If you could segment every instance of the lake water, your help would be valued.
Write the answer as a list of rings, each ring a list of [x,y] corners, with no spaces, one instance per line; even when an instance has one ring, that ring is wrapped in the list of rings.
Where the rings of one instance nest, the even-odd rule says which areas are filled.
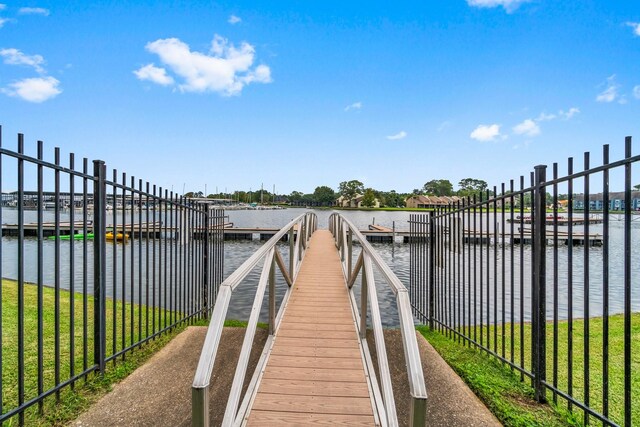
[[[610,227],[610,313],[618,313],[623,311],[623,221],[612,220]],[[225,212],[236,227],[258,227],[279,228],[308,210],[304,209],[286,209],[282,210],[230,210]],[[397,230],[408,230],[411,212],[340,211],[360,229],[366,229],[371,222],[391,227],[394,222]],[[372,243],[373,246],[405,285],[409,287],[409,244]],[[599,316],[602,312],[602,247],[589,248],[589,278],[590,316]],[[247,319],[250,310],[261,268],[256,268],[249,276],[246,282],[234,294],[228,314],[229,318]],[[227,241],[225,245],[224,277],[226,277],[247,259],[263,243],[258,241]],[[584,286],[584,248],[576,245],[573,249],[573,286],[574,290],[573,307],[575,319],[583,316]],[[632,309],[640,312],[640,222],[634,221],[632,227]],[[558,246],[559,301],[558,308],[560,318],[567,318],[568,299],[567,246]],[[379,293],[379,303],[385,326],[397,326],[398,322],[395,298],[379,275],[376,282]],[[17,238],[2,237],[2,277],[17,278]],[[37,248],[35,238],[25,238],[25,257],[27,264],[25,271],[25,280],[35,283],[37,271],[33,266]],[[69,288],[70,267],[69,256],[71,242],[64,242],[61,246],[61,287]],[[45,254],[45,283],[54,284],[53,254],[55,243],[46,239],[43,243]],[[553,260],[551,248],[547,252],[548,306],[548,317],[553,316],[552,277]],[[73,244],[75,252],[75,285],[77,290],[82,280],[82,242],[77,240]],[[505,259],[502,258],[502,245],[498,246],[499,273],[504,260],[507,279],[505,297],[508,301],[511,295],[509,283],[510,245],[505,244]],[[529,270],[530,246],[524,245],[525,306],[529,304],[530,288],[530,275]],[[121,269],[120,247],[107,247],[107,277],[111,275],[112,260],[115,255]],[[329,215],[333,212],[327,210],[312,210],[318,217],[319,228],[327,228]],[[2,208],[2,223],[16,223],[17,219],[15,209]],[[139,244],[144,259],[146,252],[146,243],[136,240],[133,255],[134,264],[139,262]],[[514,246],[515,275],[519,277],[519,246]],[[36,211],[25,211],[25,222],[36,222]],[[278,300],[283,296],[286,285],[280,277],[278,283]],[[492,261],[488,268],[490,288],[493,289],[494,272]],[[590,233],[602,233],[602,225],[591,225]],[[92,247],[91,242],[87,246],[87,260],[91,265]],[[514,292],[517,307],[520,296],[517,281]],[[288,245],[282,244],[281,252],[286,258],[288,254]],[[53,219],[53,212],[45,212],[45,222]],[[130,269],[129,250],[124,264]],[[61,214],[62,221],[68,220],[68,211]],[[266,300],[262,308],[263,320],[266,315]],[[75,212],[75,220],[81,219],[81,212]],[[488,249],[492,257],[495,253],[493,245]],[[480,249],[476,247],[476,259],[480,257]],[[135,223],[140,219],[137,211],[134,216]],[[486,289],[487,280],[485,275],[482,288]],[[483,257],[486,261],[487,249],[483,248]],[[471,246],[465,245],[465,253],[471,250]],[[508,320],[510,311],[506,306],[505,310]],[[127,223],[131,218],[130,213],[126,213]],[[523,319],[528,320],[529,316],[525,311]],[[493,313],[492,298],[491,294],[490,309]],[[144,301],[144,289],[140,297]],[[498,287],[502,277],[498,276]],[[91,279],[88,289],[91,293]],[[110,214],[106,221],[113,219]],[[452,262],[455,267],[456,255]],[[479,292],[479,282],[475,288]],[[142,221],[146,221],[143,212]],[[580,226],[574,230],[580,232]]]

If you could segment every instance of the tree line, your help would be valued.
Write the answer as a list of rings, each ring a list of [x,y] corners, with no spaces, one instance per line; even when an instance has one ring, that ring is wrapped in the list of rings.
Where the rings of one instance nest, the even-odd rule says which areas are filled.
[[[326,185],[316,187],[313,193],[304,193],[300,191],[293,191],[289,194],[275,194],[267,190],[247,191],[238,190],[231,193],[214,193],[206,195],[200,191],[187,192],[184,197],[202,197],[231,200],[241,203],[257,203],[274,204],[285,203],[301,206],[333,206],[341,196],[346,203],[362,195],[361,205],[367,207],[374,207],[377,200],[381,207],[404,207],[406,199],[413,195],[450,196],[470,197],[476,194],[482,197],[487,193],[488,186],[485,180],[466,178],[458,181],[458,187],[455,191],[453,185],[448,179],[437,179],[426,182],[422,188],[415,189],[411,192],[399,192],[395,190],[382,191],[367,187],[360,180],[341,181],[336,190]]]

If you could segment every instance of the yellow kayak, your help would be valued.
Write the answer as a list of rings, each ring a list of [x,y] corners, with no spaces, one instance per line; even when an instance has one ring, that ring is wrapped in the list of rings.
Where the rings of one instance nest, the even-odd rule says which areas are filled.
[[[127,241],[129,237],[128,234],[119,232],[114,236],[114,232],[107,232],[105,236],[106,240],[110,240],[111,241],[115,240],[120,241]]]

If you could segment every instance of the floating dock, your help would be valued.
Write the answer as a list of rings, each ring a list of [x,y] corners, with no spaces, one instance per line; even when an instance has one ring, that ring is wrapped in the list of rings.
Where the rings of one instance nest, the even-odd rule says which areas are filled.
[[[556,224],[559,226],[567,226],[571,224],[575,226],[587,224],[603,224],[603,219],[598,217],[580,218],[571,218],[571,220],[566,217],[559,217],[555,218],[551,217],[547,217],[545,221],[547,226],[552,226]],[[510,217],[505,220],[508,222],[530,224],[533,222],[531,217],[525,217],[521,219],[519,218],[514,218],[512,221]]]
[[[462,242],[466,244],[481,244],[502,243],[504,238],[505,243],[516,244],[531,244],[532,240],[531,231],[526,229],[521,233],[507,234],[473,230],[464,230],[462,234]],[[176,238],[180,235],[181,227],[166,226],[159,222],[149,223],[116,225],[116,231],[128,234],[130,238],[160,238],[164,236]],[[378,225],[370,225],[368,230],[360,230],[369,242],[386,243],[393,243],[399,236],[404,243],[423,241],[428,241],[428,235],[424,234],[412,236],[410,232],[405,230],[398,231],[390,228]],[[279,228],[244,227],[233,227],[232,223],[222,224],[225,241],[237,241],[268,240],[280,230]],[[566,231],[558,231],[557,239],[560,244],[584,245],[586,240],[590,246],[603,246],[603,238],[602,234],[590,234],[586,239],[583,233],[573,233],[570,237]],[[81,222],[74,222],[74,234],[87,233],[94,233],[92,222],[85,224]],[[10,236],[17,237],[19,233],[19,228],[17,224],[2,224],[2,236]],[[28,223],[23,226],[25,237],[38,237],[38,223]],[[45,238],[56,235],[56,227],[54,223],[42,223],[42,231]],[[71,222],[61,222],[58,226],[58,232],[60,236],[69,236],[71,232]],[[202,238],[205,230],[201,227],[189,227],[193,238],[198,239]],[[547,230],[547,243],[553,243],[555,239],[554,232]],[[113,232],[114,226],[106,226],[106,232]],[[281,240],[288,241],[289,235],[285,234]],[[214,232],[218,228],[211,227],[209,232]],[[448,235],[450,230],[444,230]],[[296,229],[293,234],[298,234]]]

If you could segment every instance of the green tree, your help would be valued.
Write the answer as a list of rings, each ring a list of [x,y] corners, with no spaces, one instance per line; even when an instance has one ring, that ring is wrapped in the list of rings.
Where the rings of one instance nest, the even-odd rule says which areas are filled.
[[[335,199],[335,193],[333,189],[327,186],[317,186],[313,194],[313,199],[317,204],[325,206],[330,206],[334,203]]]
[[[357,180],[353,180],[349,181],[344,181],[339,184],[339,192],[341,196],[343,196],[346,201],[350,201],[355,198],[357,194],[362,194],[364,191],[364,184]]]
[[[204,195],[202,191],[198,191],[194,192],[188,192],[183,195],[186,198],[200,198],[204,197]]]
[[[640,191],[640,184],[635,185],[633,188],[635,189],[633,190]]]
[[[376,199],[374,191],[369,188],[364,191],[364,194],[361,202],[363,207],[374,207]]]
[[[483,180],[471,178],[466,178],[459,181],[458,185],[459,189],[457,194],[462,197],[467,197],[485,192],[488,187],[487,182]]]
[[[304,193],[297,191],[292,191],[288,198],[290,202],[295,203],[301,202],[304,195]]]
[[[399,207],[403,206],[404,202],[404,198],[394,190],[390,190],[392,191],[381,193],[379,198],[380,202],[385,206],[390,207]]]
[[[437,196],[449,196],[453,195],[453,187],[452,183],[448,180],[444,179],[440,179],[436,180],[432,180],[426,183],[423,187],[425,193]]]

